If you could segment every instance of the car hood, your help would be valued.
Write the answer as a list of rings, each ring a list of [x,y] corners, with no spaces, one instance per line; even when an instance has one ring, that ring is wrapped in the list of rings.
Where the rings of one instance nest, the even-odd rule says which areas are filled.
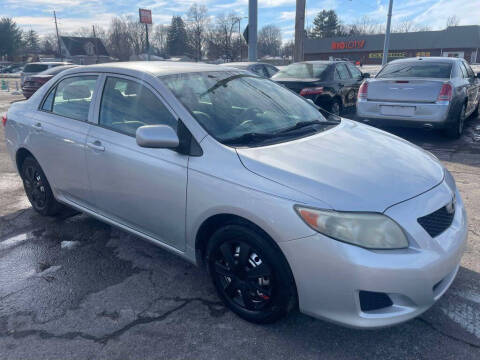
[[[382,212],[393,205],[421,194],[436,186],[443,180],[444,174],[442,165],[430,154],[418,147],[402,139],[375,128],[348,120],[342,119],[341,124],[325,132],[297,140],[269,146],[253,148],[237,148],[237,152],[244,166],[254,173],[311,196],[330,205],[332,209],[340,211],[361,211]]]

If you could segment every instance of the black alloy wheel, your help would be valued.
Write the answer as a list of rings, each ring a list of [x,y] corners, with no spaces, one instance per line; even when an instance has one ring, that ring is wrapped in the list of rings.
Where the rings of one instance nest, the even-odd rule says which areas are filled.
[[[256,323],[268,323],[273,322],[284,316],[293,306],[296,302],[296,295],[291,274],[283,259],[283,254],[279,255],[277,250],[260,234],[251,229],[238,225],[229,225],[219,230],[213,235],[209,244],[208,255],[208,267],[214,284],[220,297],[231,310],[244,319]]]
[[[29,156],[23,161],[21,169],[21,174],[26,194],[33,208],[42,215],[51,216],[58,214],[62,208],[62,205],[56,201],[54,197],[46,176],[38,163],[34,158]]]

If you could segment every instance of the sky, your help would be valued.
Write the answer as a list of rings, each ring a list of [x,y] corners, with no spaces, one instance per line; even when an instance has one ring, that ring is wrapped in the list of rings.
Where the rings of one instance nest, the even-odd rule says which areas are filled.
[[[24,30],[35,29],[40,35],[54,32],[53,9],[57,14],[60,33],[66,34],[87,26],[97,25],[107,27],[112,16],[125,15],[138,16],[138,8],[146,8],[152,10],[154,24],[169,24],[172,15],[184,15],[192,3],[205,4],[211,16],[220,14],[234,12],[243,17],[248,15],[248,0],[143,0],[139,1],[125,0],[0,0],[0,16],[12,17]],[[393,22],[411,21],[421,26],[427,25],[433,29],[444,29],[448,16],[456,15],[461,25],[480,24],[480,0],[394,0],[393,13]],[[323,9],[334,9],[344,24],[353,23],[363,16],[367,16],[379,22],[385,22],[389,0],[307,0],[307,9],[306,26],[311,25],[315,14]],[[296,0],[258,0],[259,12],[259,27],[268,24],[274,24],[280,27],[284,41],[293,38]],[[242,30],[249,20],[242,19]]]

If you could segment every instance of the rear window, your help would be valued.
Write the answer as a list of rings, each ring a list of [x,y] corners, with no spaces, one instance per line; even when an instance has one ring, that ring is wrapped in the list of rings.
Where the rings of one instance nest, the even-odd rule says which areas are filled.
[[[37,73],[45,70],[48,69],[48,65],[44,64],[27,64],[24,68],[24,70],[23,71],[27,73]]]
[[[322,77],[323,72],[326,70],[329,65],[327,64],[316,64],[302,63],[293,64],[288,66],[274,75],[274,78],[313,78],[317,79]]]
[[[417,78],[450,78],[452,66],[452,63],[431,62],[423,63],[417,62],[411,62],[391,63],[386,65],[378,74],[375,78],[398,78],[402,77]]]

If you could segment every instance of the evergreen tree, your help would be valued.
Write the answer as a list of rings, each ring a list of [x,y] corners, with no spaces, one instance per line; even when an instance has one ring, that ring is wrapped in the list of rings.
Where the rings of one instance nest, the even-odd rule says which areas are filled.
[[[168,30],[167,37],[167,51],[169,56],[181,56],[189,53],[188,45],[188,41],[187,34],[184,22],[180,16],[173,16],[172,19],[171,25]]]
[[[11,61],[18,52],[22,45],[22,32],[17,25],[11,18],[4,17],[0,19],[0,56],[6,55]]]
[[[339,34],[341,28],[339,18],[334,10],[323,10],[317,14],[313,22],[314,26],[310,33],[311,37],[318,38],[324,38],[333,37]]]

